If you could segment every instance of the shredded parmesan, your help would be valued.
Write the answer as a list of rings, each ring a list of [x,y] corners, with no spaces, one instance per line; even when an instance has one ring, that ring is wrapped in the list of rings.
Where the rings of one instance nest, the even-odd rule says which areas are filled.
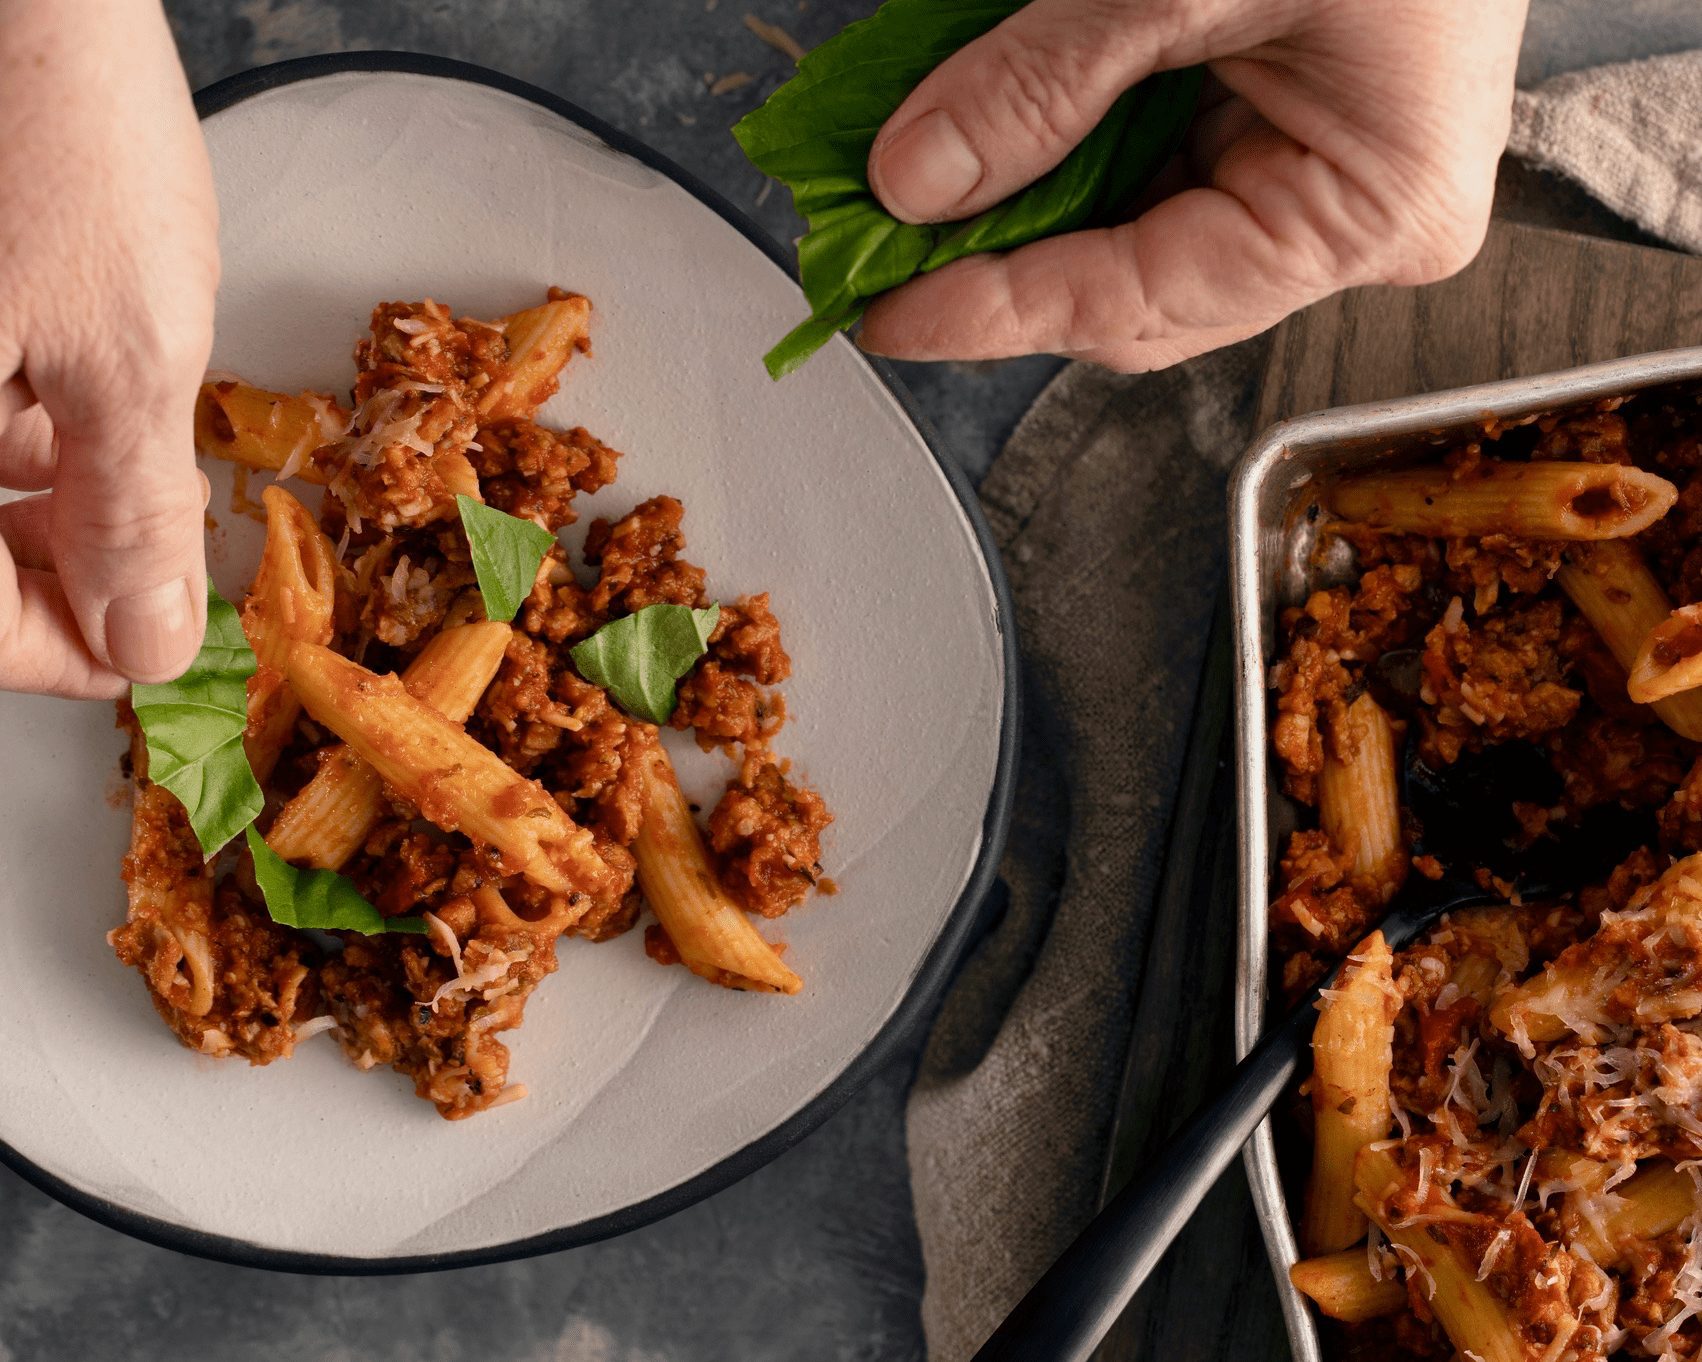
[[[1500,1255],[1512,1238],[1512,1229],[1504,1227],[1494,1237],[1484,1255],[1475,1277],[1479,1283],[1487,1279]]]
[[[1516,1194],[1513,1201],[1513,1209],[1518,1210],[1522,1208],[1528,1195],[1533,1175],[1539,1155],[1537,1150],[1533,1149],[1530,1153]]]
[[[1391,1241],[1391,1246],[1410,1276],[1415,1275],[1423,1283],[1427,1300],[1434,1298],[1436,1290],[1435,1280],[1417,1253],[1408,1247],[1397,1242]]]
[[[328,1014],[322,1014],[312,1018],[295,1028],[295,1039],[298,1044],[324,1032],[337,1030],[338,1022]]]
[[[451,960],[457,977],[463,974],[463,963],[460,943],[454,932],[441,918],[431,911],[427,910],[422,912],[422,918],[426,923],[429,934],[440,943]]]

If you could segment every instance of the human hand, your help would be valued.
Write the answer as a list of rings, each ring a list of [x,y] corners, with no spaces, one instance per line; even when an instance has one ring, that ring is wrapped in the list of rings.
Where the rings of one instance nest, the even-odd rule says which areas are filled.
[[[1206,63],[1213,79],[1185,150],[1184,187],[1126,224],[1043,240],[1002,256],[980,256],[954,263],[878,298],[866,313],[859,343],[875,352],[906,359],[979,359],[1052,351],[1132,372],[1159,368],[1255,334],[1299,308],[1350,285],[1427,283],[1463,268],[1482,243],[1508,121],[1526,0],[1036,0],[940,65],[898,108],[876,139],[869,160],[870,183],[889,211],[906,221],[950,221],[982,211],[1056,166],[1123,91],[1154,70]]]
[[[0,487],[43,493],[0,506],[0,688],[83,697],[119,696],[129,680],[162,681],[180,674],[193,659],[204,627],[203,486],[193,456],[192,407],[209,352],[217,275],[216,212],[207,157],[161,6],[151,0],[0,0]]]

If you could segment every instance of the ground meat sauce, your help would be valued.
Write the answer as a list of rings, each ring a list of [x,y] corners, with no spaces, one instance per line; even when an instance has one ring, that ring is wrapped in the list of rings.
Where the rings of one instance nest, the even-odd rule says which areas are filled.
[[[463,1117],[523,1094],[508,1078],[509,1055],[498,1034],[520,1025],[527,997],[555,967],[562,934],[603,942],[627,933],[644,914],[632,846],[643,818],[642,757],[661,740],[655,725],[628,716],[573,668],[571,648],[611,620],[657,603],[707,607],[706,571],[683,558],[685,507],[664,494],[587,528],[584,581],[559,545],[547,554],[493,678],[465,724],[467,733],[542,787],[588,835],[607,875],[594,891],[559,893],[525,880],[498,850],[438,828],[395,790],[383,789],[378,818],[341,871],[383,916],[426,915],[428,934],[306,934],[272,923],[254,887],[246,850],[208,864],[175,796],[146,780],[146,754],[127,706],[119,707],[133,747],[125,762],[136,782],[133,842],[123,868],[132,903],[128,922],[110,935],[116,953],[143,974],[156,1007],[183,1043],[208,1055],[240,1055],[259,1065],[289,1055],[302,1035],[329,1028],[357,1066],[396,1068],[447,1118]],[[621,455],[583,428],[556,431],[533,420],[536,406],[557,390],[554,374],[515,371],[505,326],[458,317],[430,301],[380,304],[358,346],[348,432],[309,456],[327,483],[320,523],[338,554],[332,646],[375,672],[401,671],[443,627],[482,618],[482,600],[454,498],[460,492],[555,530],[576,521],[575,499],[613,483]],[[709,852],[727,892],[753,914],[775,917],[833,886],[822,878],[821,839],[832,815],[770,747],[786,716],[778,686],[792,669],[767,592],[724,601],[705,656],[681,681],[674,725],[733,758],[737,769],[707,822]],[[267,786],[287,798],[346,750],[304,716]],[[678,959],[655,924],[644,946],[662,964]],[[232,438],[228,416],[212,402],[212,428]],[[584,302],[551,289],[552,302]]]
[[[820,796],[787,780],[783,769],[773,761],[749,756],[739,779],[730,786],[709,819],[710,844],[722,858],[721,881],[744,906],[766,917],[779,916],[803,901],[821,877],[820,835],[832,820]]]
[[[1646,819],[1644,843],[1602,880],[1549,901],[1511,901],[1454,915],[1394,959],[1393,1121],[1383,1144],[1399,1174],[1374,1210],[1384,1224],[1416,1228],[1468,1266],[1508,1321],[1514,1357],[1572,1362],[1702,1356],[1702,1181],[1702,1074],[1702,858],[1702,781],[1702,752],[1650,709],[1627,698],[1626,673],[1554,580],[1564,545],[1506,537],[1442,540],[1336,524],[1323,537],[1347,542],[1359,562],[1355,580],[1319,591],[1283,617],[1274,667],[1272,740],[1285,793],[1304,806],[1315,805],[1331,733],[1355,698],[1369,690],[1389,713],[1409,752],[1437,770],[1509,743],[1529,745],[1554,781],[1510,809],[1527,839],[1575,837],[1581,820],[1609,809]],[[1694,397],[1681,394],[1499,428],[1445,456],[1462,477],[1495,457],[1632,464],[1678,485],[1678,505],[1634,542],[1675,605],[1702,597],[1702,416]],[[1313,821],[1291,836],[1280,858],[1269,930],[1279,976],[1292,997],[1356,947],[1384,909],[1352,879],[1353,858]],[[1324,1319],[1328,1351],[1337,1358],[1438,1359],[1460,1356],[1437,1317],[1429,1274],[1376,1233],[1364,1248],[1372,1274],[1405,1280],[1405,1306],[1353,1326]],[[1422,824],[1403,809],[1405,846],[1421,875],[1488,875],[1425,853]],[[1656,1215],[1623,1184],[1657,1174],[1675,1180],[1677,1211]]]

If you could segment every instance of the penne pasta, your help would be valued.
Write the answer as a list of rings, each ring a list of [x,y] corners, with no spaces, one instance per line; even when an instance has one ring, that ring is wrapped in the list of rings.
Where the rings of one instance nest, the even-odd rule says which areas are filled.
[[[1686,941],[1702,920],[1702,853],[1674,863],[1655,883],[1632,899],[1627,909],[1602,924],[1593,935],[1566,948],[1535,975],[1519,985],[1505,987],[1496,994],[1489,1014],[1490,1024],[1529,1055],[1531,1044],[1558,1041],[1571,1034],[1594,1042],[1606,1027],[1633,1021],[1645,1027],[1702,1016],[1702,977],[1695,968],[1670,965],[1651,957],[1651,948],[1672,937]],[[1621,995],[1626,982],[1657,967],[1663,978],[1660,990],[1643,992],[1631,1006]]]
[[[1594,1164],[1595,1177],[1580,1177],[1577,1166],[1590,1164],[1590,1160],[1574,1158],[1566,1180],[1593,1182],[1567,1194],[1562,1207],[1569,1244],[1584,1249],[1597,1264],[1607,1267],[1625,1263],[1627,1248],[1658,1239],[1675,1230],[1698,1212],[1698,1188],[1692,1176],[1663,1161],[1651,1161],[1626,1181],[1604,1192],[1599,1187],[1613,1170],[1607,1164]]]
[[[1380,931],[1369,937],[1346,963],[1340,980],[1322,1004],[1313,1039],[1314,1069],[1311,1094],[1314,1116],[1314,1159],[1302,1217],[1301,1238],[1306,1253],[1317,1255],[1345,1248],[1365,1236],[1367,1219],[1355,1203],[1354,1158],[1363,1146],[1386,1135],[1391,1121],[1389,1076],[1398,999],[1392,980],[1392,956]]]
[[[371,765],[345,745],[326,753],[313,779],[282,808],[267,834],[268,845],[286,860],[313,868],[339,870],[360,848],[381,814],[383,779]],[[500,667],[512,630],[502,622],[481,621],[445,629],[431,639],[402,676],[409,693],[455,723],[464,723]]]
[[[1558,1358],[1578,1324],[1575,1316],[1564,1316],[1547,1323],[1554,1352],[1542,1355],[1527,1351],[1509,1309],[1486,1281],[1478,1280],[1479,1266],[1465,1251],[1464,1236],[1452,1233],[1449,1220],[1431,1217],[1418,1225],[1392,1219],[1385,1209],[1390,1198],[1405,1187],[1406,1179],[1388,1150],[1372,1145],[1360,1150],[1356,1162],[1356,1180],[1361,1206],[1394,1246],[1410,1276],[1418,1275],[1420,1292],[1456,1349],[1483,1362],[1528,1362],[1540,1355]],[[1465,1216],[1464,1222],[1488,1222],[1488,1217]]]
[[[190,1018],[204,1017],[212,1008],[216,980],[208,929],[213,907],[213,883],[196,848],[187,845],[190,839],[172,837],[175,797],[161,786],[142,784],[134,795],[130,851],[125,868],[128,904],[126,934],[140,935],[146,975],[152,991],[170,1008]]]
[[[457,831],[500,850],[518,873],[547,890],[582,897],[586,909],[592,896],[611,891],[614,876],[598,852],[591,833],[577,825],[540,784],[521,776],[441,713],[412,695],[397,676],[375,674],[322,646],[299,644],[290,653],[286,675],[309,713],[374,767],[383,780],[418,807],[422,816],[447,831]]]
[[[566,898],[557,898],[550,913],[540,918],[528,919],[514,912],[499,888],[494,885],[483,885],[469,895],[474,906],[477,922],[482,925],[492,925],[511,930],[525,931],[541,938],[552,940],[571,928],[578,922],[580,914],[575,912]]]
[[[1350,874],[1376,902],[1387,903],[1402,886],[1410,863],[1401,826],[1398,765],[1395,733],[1388,715],[1368,692],[1349,705],[1339,730],[1327,733],[1319,789],[1320,824],[1334,845],[1352,856]]]
[[[335,598],[336,563],[333,546],[301,503],[280,486],[267,486],[262,495],[268,529],[260,564],[242,610],[242,625],[259,665],[248,686],[248,725],[243,744],[256,779],[265,782],[293,729],[301,707],[282,676],[289,649],[296,642],[323,644],[330,642]]]
[[[575,350],[587,342],[591,304],[581,295],[568,295],[505,317],[502,322],[510,353],[506,373],[487,388],[479,400],[479,416],[486,422],[530,417],[555,390],[556,378]]]
[[[1443,537],[1503,534],[1542,539],[1601,540],[1637,535],[1663,516],[1675,503],[1678,491],[1670,481],[1628,465],[1549,461],[1519,463],[1486,460],[1462,471],[1435,465],[1371,473],[1339,481],[1327,494],[1331,510],[1341,518],[1381,529]]]
[[[1397,1311],[1407,1303],[1407,1292],[1398,1272],[1392,1270],[1381,1280],[1373,1277],[1367,1251],[1356,1247],[1294,1263],[1289,1272],[1291,1282],[1328,1317],[1348,1323],[1358,1323]]]
[[[230,379],[204,383],[198,393],[194,419],[195,450],[200,454],[321,484],[326,478],[309,457],[314,450],[341,437],[348,430],[350,413],[328,395],[308,391],[294,396],[259,389]]]
[[[641,828],[633,845],[640,887],[683,962],[693,972],[729,987],[796,994],[803,981],[787,966],[721,886],[665,750],[657,742],[640,759],[646,763]]]
[[[1640,703],[1652,703],[1702,686],[1702,603],[1677,608],[1645,637],[1629,669],[1627,690],[1631,699]]]
[[[475,501],[484,502],[476,472],[464,452],[452,450],[438,453],[432,456],[431,463],[451,497],[464,495]]]
[[[1635,669],[1645,641],[1672,613],[1671,603],[1635,545],[1616,541],[1570,548],[1555,580],[1596,631],[1611,654],[1628,673]],[[1651,706],[1668,727],[1687,739],[1702,741],[1702,693],[1687,691],[1654,699]]]

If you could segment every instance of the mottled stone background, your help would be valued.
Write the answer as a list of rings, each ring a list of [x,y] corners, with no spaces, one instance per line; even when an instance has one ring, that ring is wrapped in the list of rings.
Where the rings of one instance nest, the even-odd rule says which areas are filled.
[[[214,1265],[145,1246],[92,1224],[0,1171],[0,1362],[608,1362],[903,1362],[923,1356],[917,1310],[922,1274],[905,1173],[901,1111],[912,1055],[906,1054],[809,1139],[740,1184],[663,1222],[608,1243],[521,1263],[438,1275],[382,1279],[292,1277]],[[687,164],[783,240],[796,230],[788,205],[743,160],[725,130],[785,77],[788,60],[745,29],[747,9],[785,28],[807,48],[873,7],[869,0],[167,0],[192,84],[198,86],[248,66],[312,52],[357,48],[406,48],[481,62],[559,92]],[[1535,0],[1520,77],[1527,81],[1579,66],[1702,45],[1702,8],[1693,0]],[[953,452],[978,475],[1056,363],[1035,359],[998,366],[909,367],[904,375]],[[1527,173],[1503,176],[1503,206],[1518,216],[1625,232],[1562,185]],[[717,96],[709,84],[737,72],[754,79]]]

